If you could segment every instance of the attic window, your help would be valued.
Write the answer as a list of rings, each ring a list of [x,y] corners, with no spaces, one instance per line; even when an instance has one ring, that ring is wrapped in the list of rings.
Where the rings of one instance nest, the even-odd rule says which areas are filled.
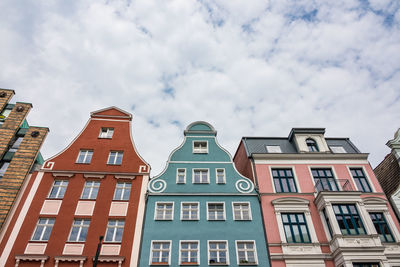
[[[101,128],[100,135],[99,133],[99,138],[106,138],[111,139],[113,135],[114,129],[115,128]]]
[[[319,152],[318,146],[317,145],[315,141],[316,140],[314,140],[310,138],[309,137],[306,141],[306,142],[309,152]]]
[[[193,141],[193,153],[208,153],[208,142],[206,141]]]
[[[331,151],[334,153],[346,153],[346,151],[343,146],[330,146]]]
[[[281,147],[278,145],[267,145],[266,148],[268,153],[282,153]]]

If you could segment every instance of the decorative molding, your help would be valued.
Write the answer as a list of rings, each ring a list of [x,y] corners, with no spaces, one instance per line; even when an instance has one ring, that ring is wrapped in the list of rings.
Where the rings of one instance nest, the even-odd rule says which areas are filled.
[[[272,201],[272,205],[275,206],[291,206],[289,207],[298,206],[303,206],[308,207],[310,201],[306,199],[295,197],[281,197],[283,198],[279,198]]]
[[[61,206],[62,202],[62,200],[60,199],[55,200],[51,199],[53,200],[45,200],[41,209],[40,214],[49,215],[57,215]]]
[[[252,180],[246,179],[239,179],[235,184],[236,189],[241,193],[251,193],[254,189],[254,184],[250,181]]]
[[[118,262],[118,267],[121,267],[123,262],[125,258],[126,257],[120,256],[99,256],[98,261],[101,262]],[[94,256],[93,259],[94,261]]]
[[[16,260],[15,267],[18,267],[21,260],[22,261],[39,261],[41,262],[40,267],[44,267],[45,262],[46,262],[49,257],[50,256],[42,255],[27,255],[23,254],[25,255],[16,255],[15,258]]]
[[[70,178],[74,176],[75,174],[76,173],[72,173],[56,172],[52,172],[53,177],[66,177]]]
[[[100,255],[105,256],[115,256],[119,255],[121,247],[121,245],[119,244],[102,244],[101,251],[100,250]]]
[[[128,179],[133,180],[137,177],[136,176],[132,175],[115,175],[113,176],[117,179]]]
[[[84,244],[76,243],[69,243],[65,244],[62,254],[65,255],[82,255],[84,247]]]
[[[83,174],[84,178],[92,178],[103,179],[105,176],[105,174],[87,173],[85,173]]]
[[[45,251],[47,246],[47,243],[28,243],[25,249],[24,254],[25,255],[34,254],[32,255],[44,254]]]
[[[55,258],[54,256],[55,263],[54,267],[58,267],[59,262],[79,262],[79,267],[83,267],[84,262],[86,261],[87,257],[83,256],[56,256]]]
[[[51,162],[47,161],[43,164],[42,169],[43,170],[52,170],[55,164],[55,162]]]
[[[161,193],[166,190],[167,184],[164,180],[160,179],[151,179],[149,183],[148,190],[153,193]]]
[[[78,201],[78,203],[75,211],[75,215],[80,216],[92,216],[93,214],[94,209],[96,201],[92,200],[94,201]]]

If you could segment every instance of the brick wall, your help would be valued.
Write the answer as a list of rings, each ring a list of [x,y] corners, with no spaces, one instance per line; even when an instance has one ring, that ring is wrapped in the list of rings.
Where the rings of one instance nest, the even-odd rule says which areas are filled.
[[[389,154],[374,170],[375,174],[383,189],[388,198],[390,198],[390,196],[398,187],[400,183],[400,165],[396,158],[393,154]]]
[[[0,229],[14,201],[25,179],[33,165],[36,158],[39,152],[39,150],[48,132],[48,128],[40,127],[30,127],[27,132],[20,146],[12,159],[8,168],[2,179],[0,181]],[[38,132],[39,136],[32,136],[32,132]]]

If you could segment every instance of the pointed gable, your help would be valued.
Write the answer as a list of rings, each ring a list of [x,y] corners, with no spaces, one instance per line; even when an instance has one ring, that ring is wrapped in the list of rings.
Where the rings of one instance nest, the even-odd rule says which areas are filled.
[[[111,119],[109,118],[116,119],[126,119],[131,120],[132,118],[132,114],[129,113],[118,108],[114,106],[112,106],[107,108],[106,108],[92,112],[91,113],[91,117],[94,118],[106,118]]]

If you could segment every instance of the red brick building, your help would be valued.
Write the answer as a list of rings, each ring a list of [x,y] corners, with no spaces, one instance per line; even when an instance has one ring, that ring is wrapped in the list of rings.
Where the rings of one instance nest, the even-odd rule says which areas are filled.
[[[104,236],[101,248],[98,266],[135,266],[137,261],[141,233],[146,191],[150,168],[137,152],[131,134],[132,115],[115,107],[110,107],[92,113],[85,127],[66,149],[46,161],[41,169],[32,176],[11,219],[9,227],[4,231],[0,246],[0,266],[92,266],[100,236]]]

